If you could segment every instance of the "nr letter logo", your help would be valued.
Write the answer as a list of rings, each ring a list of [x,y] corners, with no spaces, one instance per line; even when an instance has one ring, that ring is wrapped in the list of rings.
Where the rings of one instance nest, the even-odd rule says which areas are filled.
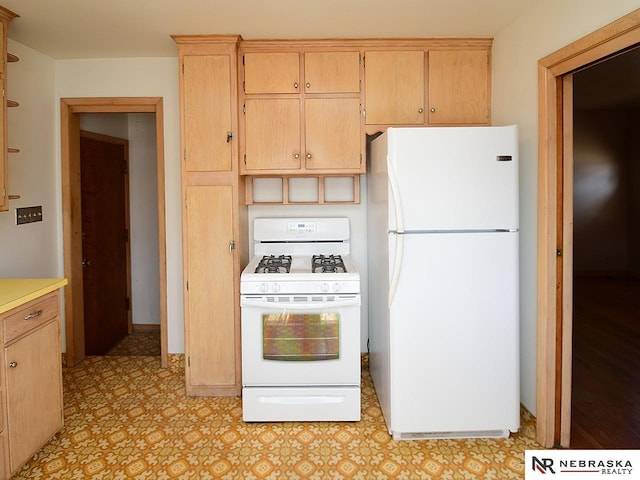
[[[538,458],[534,455],[532,458],[532,468],[534,471],[538,471],[543,474],[547,474],[548,470],[551,474],[555,474],[553,467],[553,459],[549,458]]]

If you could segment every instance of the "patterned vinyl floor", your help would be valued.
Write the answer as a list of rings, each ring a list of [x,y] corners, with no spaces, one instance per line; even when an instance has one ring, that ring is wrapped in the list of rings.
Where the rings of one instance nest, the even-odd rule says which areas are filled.
[[[271,423],[246,424],[242,420],[241,401],[238,397],[194,398],[185,396],[183,356],[170,355],[170,368],[161,369],[159,356],[117,356],[89,357],[73,368],[64,369],[65,426],[13,479],[89,479],[346,479],[519,479],[524,478],[524,450],[540,448],[535,441],[535,419],[526,411],[522,410],[522,429],[508,439],[488,440],[446,440],[394,441],[387,432],[365,362],[363,366],[362,391],[362,421],[354,423]]]

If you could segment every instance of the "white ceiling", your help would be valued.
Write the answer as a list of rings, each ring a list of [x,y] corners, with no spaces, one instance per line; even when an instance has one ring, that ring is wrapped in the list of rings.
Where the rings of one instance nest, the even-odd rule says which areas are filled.
[[[56,59],[77,58],[177,56],[177,51],[170,34],[240,34],[244,39],[307,38],[441,37],[492,37],[533,5],[536,0],[212,0],[1,0],[2,5],[21,16],[10,23],[9,34],[10,38]]]

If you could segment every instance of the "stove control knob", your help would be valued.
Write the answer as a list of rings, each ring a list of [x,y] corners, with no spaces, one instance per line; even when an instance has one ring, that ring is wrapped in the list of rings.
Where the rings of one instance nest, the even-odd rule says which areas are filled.
[[[277,293],[278,292],[280,291],[280,284],[276,283],[274,283],[271,288],[273,292]]]
[[[259,287],[260,291],[264,293],[268,292],[269,288],[268,284],[264,283],[262,283]]]
[[[324,293],[329,292],[330,288],[329,284],[327,283],[322,283],[320,286],[322,292]]]
[[[340,292],[342,288],[342,285],[339,283],[334,283],[332,286],[333,293],[334,292]]]

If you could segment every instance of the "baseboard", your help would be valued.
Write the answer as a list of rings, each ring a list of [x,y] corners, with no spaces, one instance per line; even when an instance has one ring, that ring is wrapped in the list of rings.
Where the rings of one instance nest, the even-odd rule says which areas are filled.
[[[133,333],[151,333],[160,332],[160,325],[158,324],[134,324],[136,323],[132,324]]]

